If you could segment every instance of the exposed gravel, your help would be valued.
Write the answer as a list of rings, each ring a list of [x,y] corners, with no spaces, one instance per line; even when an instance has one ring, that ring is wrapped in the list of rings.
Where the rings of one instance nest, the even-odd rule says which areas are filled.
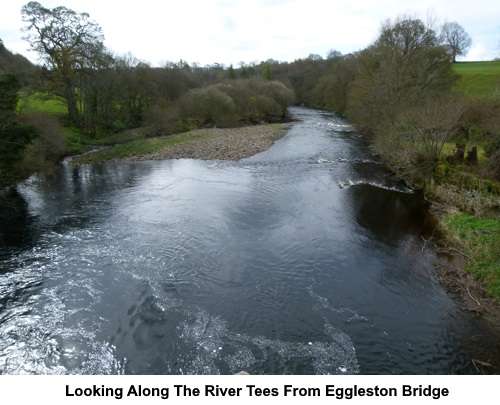
[[[156,160],[190,158],[191,159],[214,160],[237,160],[255,155],[266,150],[272,146],[275,141],[281,138],[286,134],[292,123],[278,125],[260,125],[237,128],[226,128],[222,129],[218,128],[204,129],[197,130],[197,132],[204,133],[209,133],[210,137],[198,140],[190,141],[175,145],[151,154],[131,158],[131,160]]]

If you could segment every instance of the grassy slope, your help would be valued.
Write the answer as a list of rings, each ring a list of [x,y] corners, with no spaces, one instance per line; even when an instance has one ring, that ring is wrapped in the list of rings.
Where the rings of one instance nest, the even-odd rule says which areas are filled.
[[[500,61],[493,61],[489,62],[458,62],[453,65],[455,71],[460,77],[456,87],[471,97],[487,97],[500,96]]]

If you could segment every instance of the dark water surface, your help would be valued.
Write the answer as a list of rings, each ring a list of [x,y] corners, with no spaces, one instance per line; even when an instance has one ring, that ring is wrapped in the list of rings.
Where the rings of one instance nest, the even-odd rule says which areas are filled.
[[[18,187],[19,199],[0,220],[0,372],[6,374],[228,374],[244,370],[252,374],[441,374],[477,372],[470,360],[486,358],[492,338],[482,325],[446,294],[438,283],[433,265],[439,260],[431,249],[422,249],[422,236],[432,233],[432,221],[420,197],[390,179],[383,166],[373,159],[353,129],[332,114],[294,107],[292,114],[302,121],[268,151],[240,162],[197,161],[117,162],[88,166],[63,165],[53,178],[43,181],[32,180]],[[471,337],[481,335],[481,344],[471,346]]]

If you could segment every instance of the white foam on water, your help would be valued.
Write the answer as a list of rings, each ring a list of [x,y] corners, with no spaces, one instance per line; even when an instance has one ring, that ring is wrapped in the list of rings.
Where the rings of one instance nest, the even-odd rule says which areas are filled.
[[[372,159],[364,158],[353,159],[349,159],[342,157],[331,159],[324,158],[323,156],[319,156],[315,158],[314,159],[313,163],[322,164],[344,163],[352,163],[357,164],[362,163],[371,164],[382,165],[382,163],[378,161]]]
[[[400,186],[388,186],[381,183],[371,181],[363,180],[358,180],[354,181],[349,179],[347,180],[339,180],[338,183],[339,188],[347,188],[352,186],[363,185],[369,185],[378,188],[384,189],[386,190],[399,192],[407,194],[414,194],[414,191],[406,187]]]
[[[188,374],[234,374],[242,370],[252,373],[262,373],[263,367],[270,362],[280,374],[292,374],[297,371],[294,364],[300,363],[309,373],[324,375],[333,374],[354,374],[359,372],[354,346],[350,338],[344,333],[325,321],[324,327],[325,341],[317,341],[289,342],[282,340],[236,333],[230,330],[224,320],[217,316],[212,316],[203,310],[199,310],[192,319],[182,321],[178,328],[180,338],[187,346],[190,352],[185,354],[180,361],[183,365],[182,372]]]
[[[99,301],[101,292],[85,276],[69,279],[66,285],[51,281],[61,273],[68,270],[68,264],[71,260],[66,256],[64,248],[58,243],[65,239],[55,233],[47,237],[52,243],[46,248],[38,247],[14,257],[6,264],[18,270],[0,275],[0,292],[2,297],[13,297],[18,295],[25,298],[14,300],[7,300],[0,321],[0,374],[34,374],[38,375],[83,374],[123,374],[124,366],[115,355],[115,348],[97,338],[98,326],[86,316],[87,307],[79,308],[69,305],[73,299],[72,288],[92,298],[88,302]],[[91,263],[92,259],[82,261]]]
[[[314,292],[312,286],[309,286],[307,290],[311,297],[316,300],[316,304],[312,307],[316,312],[320,312],[325,310],[330,311],[343,316],[344,320],[348,322],[355,321],[369,322],[368,318],[359,314],[351,308],[346,307],[336,308],[332,306],[326,298],[321,296]]]

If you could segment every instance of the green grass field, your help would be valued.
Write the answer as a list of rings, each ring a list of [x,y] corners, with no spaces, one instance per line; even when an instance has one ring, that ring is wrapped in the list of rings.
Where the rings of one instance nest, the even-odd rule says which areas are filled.
[[[460,77],[456,88],[472,97],[500,97],[500,61],[489,61],[487,62],[458,62],[453,65],[454,70]]]

